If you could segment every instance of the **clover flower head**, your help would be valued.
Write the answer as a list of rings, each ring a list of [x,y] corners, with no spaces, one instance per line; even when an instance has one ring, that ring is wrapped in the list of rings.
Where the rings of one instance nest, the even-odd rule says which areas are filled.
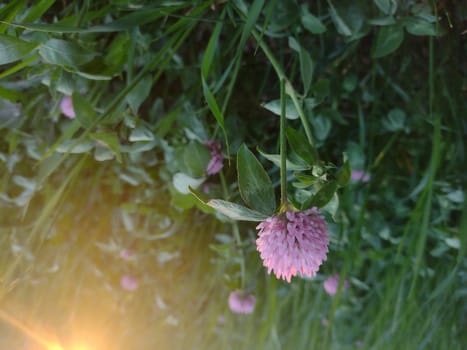
[[[74,119],[75,117],[75,112],[73,107],[72,98],[69,96],[64,96],[60,103],[60,108],[63,114],[70,119]]]
[[[299,212],[292,211],[288,211],[284,214],[279,214],[268,218],[257,226],[258,231],[258,237],[256,241],[257,248],[263,261],[263,265],[268,268],[268,273],[274,272],[276,277],[291,282],[291,277],[297,275],[310,278],[315,276],[320,266],[327,256],[329,240],[327,223],[320,214],[317,208],[312,208],[308,210]]]
[[[224,154],[222,152],[221,146],[220,142],[212,140],[210,140],[205,143],[208,148],[210,151],[211,158],[206,168],[206,171],[208,175],[214,175],[216,174],[222,169],[223,165]]]
[[[127,291],[134,291],[138,289],[139,287],[139,279],[136,277],[131,275],[125,274],[127,275],[123,275],[120,280],[120,284],[122,288],[123,289]]]
[[[332,296],[336,294],[339,284],[340,275],[336,274],[327,278],[323,283],[323,287],[328,294]],[[346,289],[348,286],[348,281],[344,279],[343,285],[343,289]]]
[[[230,308],[232,312],[239,314],[251,314],[253,311],[256,303],[256,299],[253,295],[249,294],[245,294],[244,292],[239,290],[235,290],[229,294],[228,303]]]

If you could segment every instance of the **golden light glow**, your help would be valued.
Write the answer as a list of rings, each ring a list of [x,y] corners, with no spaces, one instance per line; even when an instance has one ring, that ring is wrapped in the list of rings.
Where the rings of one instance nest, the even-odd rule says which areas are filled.
[[[37,343],[41,345],[43,349],[50,350],[93,350],[95,349],[85,344],[81,344],[73,345],[69,348],[65,349],[60,344],[50,341],[45,338],[40,336],[37,332],[35,332],[29,327],[24,324],[4,311],[0,309],[0,318],[7,322],[9,324],[22,332],[27,335]]]
[[[61,345],[57,344],[51,344],[47,346],[47,350],[94,350],[94,349],[88,346],[83,344],[75,345],[70,348],[64,349]]]
[[[48,350],[62,350],[64,349],[61,347],[56,348],[54,343],[53,345],[44,338],[40,336],[35,332],[27,326],[4,311],[0,309],[0,318],[7,322],[7,323],[21,331],[42,346]]]
[[[49,350],[94,350],[93,348],[83,344],[75,345],[74,345],[69,348],[64,349],[61,345],[57,344],[50,344],[46,346],[46,349]]]
[[[92,350],[91,348],[86,345],[78,345],[76,346],[75,346],[71,349],[74,350]]]
[[[49,350],[64,350],[62,346],[58,344],[53,344],[49,346],[48,349]]]

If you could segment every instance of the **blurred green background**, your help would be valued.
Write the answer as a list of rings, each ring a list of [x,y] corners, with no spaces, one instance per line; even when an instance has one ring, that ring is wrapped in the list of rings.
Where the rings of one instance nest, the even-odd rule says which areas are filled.
[[[466,35],[467,5],[456,1],[277,1],[92,1],[14,0],[0,3],[0,349],[9,349],[407,349],[465,349],[467,345],[467,261],[465,257],[467,225],[465,147],[467,130]],[[314,279],[294,277],[290,284],[268,275],[255,248],[255,223],[231,220],[209,208],[187,190],[191,184],[204,199],[220,198],[241,204],[235,155],[243,143],[255,154],[269,175],[278,198],[280,181],[278,162],[280,77],[288,81],[287,125],[299,135],[288,139],[288,197],[297,206],[305,206],[322,187],[334,182],[337,169],[349,166],[354,172],[363,170],[368,177],[333,186],[321,206],[329,225],[331,242],[327,259]],[[227,302],[230,291],[241,289],[257,297],[253,314],[233,314]],[[221,173],[208,176],[205,171],[209,158],[207,140],[219,140],[225,157]],[[349,285],[330,297],[323,288],[323,280],[338,273]],[[75,118],[66,118],[60,103],[70,95]],[[321,158],[304,159],[299,147],[304,144]],[[121,282],[128,275],[137,285],[131,291]],[[132,251],[131,257],[122,256],[122,251]]]

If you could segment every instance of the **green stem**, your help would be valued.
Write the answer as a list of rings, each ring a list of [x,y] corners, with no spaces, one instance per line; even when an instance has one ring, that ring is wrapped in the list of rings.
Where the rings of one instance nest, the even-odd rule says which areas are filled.
[[[258,44],[261,48],[266,56],[269,60],[277,74],[279,79],[286,79],[286,77],[280,65],[269,48],[264,42],[259,34],[254,30],[252,30],[252,33],[256,40]]]
[[[232,73],[232,77],[227,90],[227,93],[223,102],[221,112],[224,116],[227,109],[228,104],[232,95],[235,84],[237,80],[237,78],[239,71],[241,62],[241,58],[240,54],[237,58],[236,56],[236,62]]]
[[[435,90],[434,61],[434,41],[431,36],[429,39],[429,75],[428,79],[429,83],[429,110],[430,118],[434,123],[432,150],[432,154],[429,169],[429,175],[423,195],[421,198],[425,198],[423,205],[418,241],[416,247],[416,256],[414,266],[414,275],[408,297],[410,299],[415,296],[415,291],[419,275],[419,270],[421,269],[424,255],[429,228],[433,194],[433,185],[440,160],[441,144],[441,116],[438,112],[434,117],[434,94]]]
[[[298,101],[298,96],[295,90],[289,82],[287,82],[286,89],[286,91],[290,96],[298,113],[305,132],[307,139],[311,146],[313,146],[313,150],[315,150],[314,146],[314,143],[312,133],[307,119],[301,104],[299,100]],[[318,155],[316,151],[315,151],[314,158],[318,160]]]
[[[252,33],[260,47],[261,48],[273,67],[280,80],[284,80],[286,85],[285,88],[286,93],[290,96],[298,113],[305,132],[307,138],[309,143],[314,147],[314,143],[312,133],[306,116],[299,100],[298,95],[292,85],[288,82],[286,77],[282,68],[267,45],[256,31],[252,29]],[[316,151],[314,153],[315,159],[318,159],[318,155]]]
[[[246,281],[246,274],[245,259],[242,247],[242,242],[238,226],[238,222],[234,221],[232,224],[232,231],[237,245],[240,252],[241,260],[240,258],[241,281],[241,289],[244,290]],[[230,195],[226,180],[223,171],[218,174],[220,175],[221,185],[224,197],[227,201],[230,197]]]
[[[241,279],[241,289],[243,290],[245,289],[246,273],[245,260],[243,252],[242,243],[237,220],[232,223],[232,228],[234,236],[240,252],[241,257],[240,261]]]
[[[281,209],[285,209],[287,202],[287,186],[286,163],[286,138],[285,134],[286,120],[286,112],[285,108],[286,104],[285,87],[285,80],[283,77],[280,82],[280,102],[281,106],[280,121],[280,155],[281,165],[280,170],[281,192]]]
[[[133,81],[134,73],[133,75],[134,67],[134,63],[136,47],[136,43],[137,39],[136,37],[137,33],[136,28],[132,28],[134,29],[128,31],[131,39],[127,54],[127,62],[128,66],[127,73],[127,86]]]

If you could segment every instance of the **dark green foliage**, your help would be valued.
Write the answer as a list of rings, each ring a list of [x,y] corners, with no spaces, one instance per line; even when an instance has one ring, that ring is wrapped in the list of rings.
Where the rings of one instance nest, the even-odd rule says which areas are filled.
[[[228,1],[35,1],[13,0],[0,5],[0,313],[0,349],[37,348],[35,340],[16,331],[6,315],[71,347],[86,338],[97,348],[129,349],[353,349],[360,345],[365,349],[463,349],[466,343],[467,285],[466,239],[467,221],[465,160],[466,123],[465,4],[453,1]],[[285,176],[289,206],[302,210],[318,205],[329,223],[331,242],[328,257],[314,280],[295,278],[290,285],[266,274],[255,246],[255,223],[278,213],[282,164],[279,143],[281,106],[286,118]],[[228,292],[238,288],[254,294],[258,301],[253,315],[233,315],[227,305]],[[210,160],[209,139],[222,143],[223,169],[209,177],[206,170]],[[336,273],[348,280],[350,286],[330,298],[321,287],[325,278]],[[122,290],[119,284],[123,274],[136,275],[142,283],[135,293]],[[59,109],[63,96],[72,96],[76,119],[65,118]],[[124,261],[118,256],[124,247],[135,251],[134,260]]]

